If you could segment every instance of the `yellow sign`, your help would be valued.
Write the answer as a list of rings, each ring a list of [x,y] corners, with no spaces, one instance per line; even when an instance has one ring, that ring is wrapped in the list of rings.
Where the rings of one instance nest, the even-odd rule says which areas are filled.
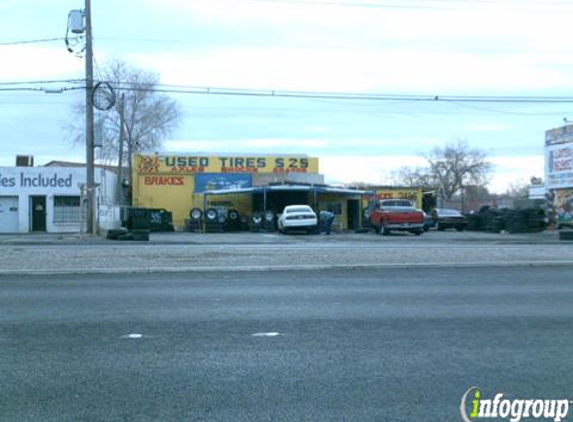
[[[373,197],[367,198],[365,196],[365,206],[367,206],[368,199],[374,199],[378,200],[387,199],[401,199],[408,200],[413,202],[417,208],[422,208],[422,188],[387,188],[383,189],[374,189],[375,194]]]
[[[153,155],[149,156],[137,155],[134,158],[134,171],[139,174],[171,174],[224,173],[319,173],[318,158],[302,156],[275,156],[271,157],[251,156],[186,156],[182,155],[174,156],[165,156]]]

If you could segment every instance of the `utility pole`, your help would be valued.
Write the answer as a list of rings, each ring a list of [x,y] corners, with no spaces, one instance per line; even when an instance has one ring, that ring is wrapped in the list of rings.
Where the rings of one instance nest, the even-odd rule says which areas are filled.
[[[95,234],[94,226],[95,214],[95,186],[94,163],[94,120],[93,97],[93,61],[92,38],[91,5],[91,0],[85,0],[86,38],[86,53],[85,60],[86,82],[86,153],[87,211],[87,234]]]
[[[118,165],[117,196],[117,200],[119,205],[123,205],[124,201],[123,188],[123,167],[124,133],[124,114],[125,94],[121,93],[119,108],[120,112],[119,135]]]

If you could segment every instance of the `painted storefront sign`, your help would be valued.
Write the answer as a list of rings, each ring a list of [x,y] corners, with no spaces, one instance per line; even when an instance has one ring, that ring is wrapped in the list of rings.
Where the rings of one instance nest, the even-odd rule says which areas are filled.
[[[135,172],[141,174],[190,174],[213,173],[236,173],[243,174],[266,173],[318,173],[318,158],[302,156],[280,156],[264,157],[242,156],[174,156],[168,155],[164,156],[156,155],[148,156],[138,155],[134,157],[135,163]]]

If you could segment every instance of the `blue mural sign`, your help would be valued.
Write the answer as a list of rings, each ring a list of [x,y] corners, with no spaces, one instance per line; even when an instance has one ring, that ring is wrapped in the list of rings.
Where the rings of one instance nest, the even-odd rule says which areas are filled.
[[[195,175],[195,192],[198,193],[206,191],[228,189],[239,189],[252,187],[252,174],[218,173],[202,173]]]

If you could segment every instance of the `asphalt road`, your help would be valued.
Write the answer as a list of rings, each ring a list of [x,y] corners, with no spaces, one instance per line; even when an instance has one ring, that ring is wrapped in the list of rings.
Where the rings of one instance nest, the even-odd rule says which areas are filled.
[[[573,267],[368,269],[313,272],[235,273],[231,268],[225,273],[63,276],[0,276],[0,421],[330,421],[460,421],[459,405],[462,394],[473,385],[481,387],[485,397],[500,391],[514,398],[573,398]]]

